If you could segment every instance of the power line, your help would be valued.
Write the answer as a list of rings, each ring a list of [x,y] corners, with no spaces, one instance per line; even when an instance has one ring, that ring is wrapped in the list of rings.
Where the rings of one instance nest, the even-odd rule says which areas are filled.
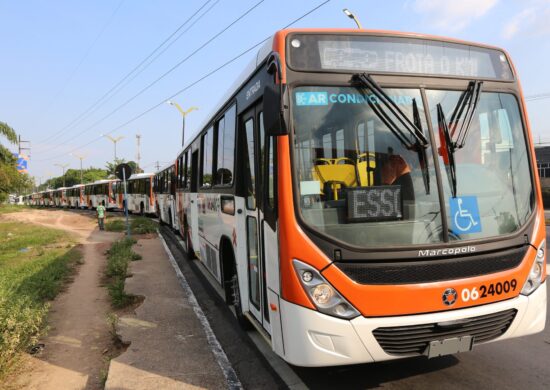
[[[540,94],[532,95],[524,97],[525,101],[533,101],[546,99],[550,98],[550,93],[542,93]]]
[[[53,98],[46,100],[51,103],[49,103],[45,111],[49,110],[68,86],[95,46],[114,18],[125,1],[126,0],[121,0],[111,15],[101,29],[93,41],[87,49],[84,55],[66,80],[62,87],[58,91]]]
[[[158,103],[154,105],[104,134],[111,134],[124,127],[134,122],[160,106],[164,105],[166,101],[172,99],[206,79],[253,50],[268,40],[273,35],[270,35],[237,55],[216,68],[205,74],[173,94],[163,99]],[[293,25],[311,14],[331,1],[332,0],[326,0],[294,20],[281,29],[285,29]],[[68,153],[72,153],[76,151],[98,141],[102,137],[98,137],[88,142],[69,151]],[[49,161],[59,157],[57,156],[49,158],[43,159],[36,161]]]
[[[50,151],[58,148],[77,138],[90,130],[114,114],[119,110],[127,105],[145,92],[179,67],[220,36],[226,31],[245,17],[266,0],[260,0],[228,25],[221,30],[192,52],[173,66],[167,71],[143,88],[137,93],[120,105],[82,131],[76,134],[64,142],[49,149]]]
[[[80,120],[88,117],[91,111],[95,112],[94,108],[103,101],[118,87],[123,83],[146,62],[173,37],[184,27],[203,9],[213,0],[208,0],[200,7],[188,18],[160,44],[148,55],[119,81],[98,99],[93,104],[80,114],[68,124],[60,130],[51,136],[50,136],[39,142],[45,142],[57,138],[66,130],[81,122]],[[177,41],[183,34],[181,34],[170,43],[168,47]]]
[[[140,69],[136,72],[128,79],[124,83],[114,90],[110,96],[105,99],[79,121],[78,124],[89,117],[96,112],[134,80],[141,74],[164,53],[178,40],[209,12],[220,0],[216,0],[210,7],[189,25],[186,29],[179,33],[177,37],[169,43],[156,55]]]

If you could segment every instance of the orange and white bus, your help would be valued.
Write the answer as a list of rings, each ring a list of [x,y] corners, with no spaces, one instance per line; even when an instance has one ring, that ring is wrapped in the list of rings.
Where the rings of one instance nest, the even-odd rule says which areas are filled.
[[[155,202],[156,212],[160,222],[169,225],[172,229],[177,230],[179,229],[178,219],[176,217],[176,213],[175,190],[176,186],[175,169],[174,163],[171,164],[161,169],[155,174],[153,182],[153,190],[155,194]]]
[[[327,366],[370,362],[422,355],[432,357],[472,350],[478,344],[542,332],[546,318],[546,248],[544,215],[529,123],[518,76],[508,54],[501,49],[479,44],[416,34],[360,30],[308,30],[280,30],[260,50],[252,63],[200,129],[199,134],[184,146],[176,161],[176,199],[180,230],[189,255],[198,257],[225,292],[226,303],[235,307],[240,323],[250,323],[267,336],[274,351],[285,360],[298,366]]]
[[[140,173],[138,174],[134,174],[127,180],[127,193],[128,211],[134,213],[141,215],[148,214],[156,214],[156,207],[155,196],[153,190],[153,183],[154,173]],[[123,193],[123,186],[119,185],[117,189],[118,192]]]
[[[108,209],[112,209],[117,207],[117,204],[115,194],[113,190],[113,184],[119,181],[116,179],[105,179],[103,180],[98,180],[93,183],[86,184],[84,188],[84,197],[86,206],[90,209],[94,209],[103,202],[105,202],[105,207]]]
[[[67,207],[68,205],[67,193],[66,195],[67,188],[65,187],[60,187],[53,191],[52,195],[53,197],[53,206],[61,208]]]
[[[82,208],[86,206],[86,203],[84,199],[84,184],[77,184],[67,189],[66,194],[67,192],[68,204],[70,208]]]

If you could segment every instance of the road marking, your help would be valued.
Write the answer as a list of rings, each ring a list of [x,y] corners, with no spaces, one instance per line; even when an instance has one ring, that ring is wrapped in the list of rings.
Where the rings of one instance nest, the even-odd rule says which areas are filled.
[[[205,332],[208,342],[216,360],[221,369],[230,389],[242,389],[243,387],[222,347],[216,337],[205,315],[197,301],[195,296],[186,279],[179,268],[176,261],[160,232],[158,234],[171,263],[175,271],[181,286],[187,295],[190,305],[191,305]]]

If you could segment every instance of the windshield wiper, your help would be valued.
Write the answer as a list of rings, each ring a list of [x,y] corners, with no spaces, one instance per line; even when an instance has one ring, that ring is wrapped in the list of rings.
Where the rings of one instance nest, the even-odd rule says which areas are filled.
[[[482,81],[470,81],[466,90],[461,95],[452,115],[449,123],[450,131],[450,135],[452,142],[453,150],[464,148],[468,133],[480,96],[483,83]],[[457,136],[455,137],[456,129],[459,129]],[[458,126],[459,122],[461,122],[460,129]],[[464,120],[460,120],[464,115]]]
[[[454,157],[454,147],[452,141],[450,132],[444,114],[441,104],[437,103],[437,111],[439,132],[441,143],[441,150],[439,152],[443,159],[452,192],[452,197],[455,198],[457,189],[456,186],[456,167]]]
[[[426,189],[426,194],[430,194],[430,188],[429,165],[429,161],[427,157],[427,147],[417,147],[417,151],[422,172],[423,181]],[[413,98],[413,120],[416,127],[423,133],[422,125],[419,112],[415,98]]]
[[[379,117],[408,149],[413,149],[418,146],[427,147],[428,141],[422,132],[397,105],[383,90],[369,75],[364,73],[354,75],[354,79],[360,83],[362,87],[368,88],[387,109],[393,114],[409,134],[409,137],[400,128],[381,107],[374,104],[367,96],[365,100]],[[409,138],[412,137],[413,143]]]
[[[456,175],[456,166],[454,156],[456,150],[463,148],[465,145],[472,120],[478,103],[480,98],[483,81],[470,81],[467,88],[461,95],[453,111],[448,125],[441,104],[437,104],[438,123],[440,134],[440,139],[442,143],[442,149],[445,153],[441,153],[445,164],[452,192],[452,196],[456,197],[457,188]],[[458,133],[456,137],[454,136],[458,128]]]
[[[429,143],[423,132],[418,108],[416,103],[416,99],[413,99],[413,122],[368,74],[364,73],[354,75],[354,80],[358,81],[361,87],[369,89],[382,105],[374,104],[364,92],[362,88],[358,88],[373,111],[407,149],[417,151],[423,175],[423,179],[427,195],[430,191],[430,184],[429,177],[428,162],[426,150]],[[407,133],[404,132],[399,125],[395,123],[381,105],[387,108],[390,113],[398,120]]]

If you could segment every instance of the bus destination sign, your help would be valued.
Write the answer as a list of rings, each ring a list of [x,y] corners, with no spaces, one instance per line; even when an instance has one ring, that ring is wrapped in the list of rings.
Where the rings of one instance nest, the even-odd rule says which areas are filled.
[[[388,185],[386,186],[379,186],[352,188],[347,189],[347,217],[349,222],[362,222],[392,220],[397,220],[402,218],[402,207],[401,186],[397,185]]]
[[[508,80],[513,79],[510,66],[503,52],[493,49],[463,44],[407,37],[387,37],[364,35],[308,35],[304,34],[291,36],[290,64],[295,70],[328,71],[342,71],[400,73]]]

